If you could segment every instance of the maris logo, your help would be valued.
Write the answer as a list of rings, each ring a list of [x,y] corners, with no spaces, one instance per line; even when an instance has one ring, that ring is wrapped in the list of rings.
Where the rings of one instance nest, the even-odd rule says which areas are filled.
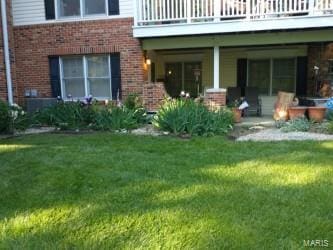
[[[329,247],[329,241],[327,240],[306,240],[302,241],[304,242],[304,247]]]

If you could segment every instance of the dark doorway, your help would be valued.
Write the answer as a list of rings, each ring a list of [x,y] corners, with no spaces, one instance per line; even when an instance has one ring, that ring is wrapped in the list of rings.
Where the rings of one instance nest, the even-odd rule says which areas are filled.
[[[176,62],[174,63],[166,63],[165,67],[165,71],[166,77],[165,86],[166,90],[171,97],[179,97],[181,90],[191,94],[189,95],[192,97],[197,97],[202,91],[202,62]]]

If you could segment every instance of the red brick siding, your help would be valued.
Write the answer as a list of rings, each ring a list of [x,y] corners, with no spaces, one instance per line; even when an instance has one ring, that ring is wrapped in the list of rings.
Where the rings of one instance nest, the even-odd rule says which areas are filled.
[[[168,95],[165,89],[164,83],[148,83],[143,85],[143,101],[146,108],[150,111],[157,111],[162,103],[163,101]]]
[[[218,108],[226,106],[226,91],[217,91],[215,92],[207,92],[205,93],[204,102],[206,105],[212,108]]]
[[[51,97],[51,91],[49,72],[48,56],[53,55],[64,55],[108,53],[120,52],[121,58],[121,71],[123,95],[125,96],[131,92],[136,92],[142,95],[142,88],[141,86],[145,79],[143,52],[140,46],[139,40],[133,38],[132,28],[133,22],[132,18],[121,19],[88,21],[71,22],[14,27],[16,51],[17,75],[17,81],[19,88],[19,98],[23,101],[24,89],[37,89],[40,97]]]

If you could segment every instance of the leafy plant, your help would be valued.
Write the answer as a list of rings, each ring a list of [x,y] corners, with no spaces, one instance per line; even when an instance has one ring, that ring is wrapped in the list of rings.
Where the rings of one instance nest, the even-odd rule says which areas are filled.
[[[64,130],[68,130],[81,128],[84,129],[107,130],[116,130],[125,129],[127,130],[135,128],[140,124],[146,122],[146,112],[139,100],[134,95],[125,100],[126,106],[118,107],[113,104],[107,106],[103,106],[95,102],[87,100],[83,102],[59,102],[54,106],[41,110],[34,115],[35,124],[40,125],[56,126]]]
[[[139,122],[138,121],[136,116],[136,112],[125,107],[119,107],[110,105],[106,108],[103,109],[99,112],[96,115],[94,123],[93,128],[97,130],[116,130],[127,129],[125,130],[132,129],[138,127]]]
[[[138,123],[144,123],[147,121],[146,110],[144,107],[142,100],[138,94],[137,93],[133,93],[128,95],[124,102],[124,107],[128,110],[129,110],[133,111],[136,119]]]
[[[333,110],[329,110],[327,114],[327,118],[329,121],[333,121]]]
[[[224,134],[228,132],[232,126],[233,120],[233,114],[228,110],[223,109],[215,111],[209,110],[204,104],[196,102],[190,99],[180,98],[182,99],[167,99],[153,119],[153,125],[159,129],[176,134],[205,135],[220,134]]]
[[[11,121],[9,113],[9,108],[7,104],[1,100],[0,101],[0,133],[8,132],[8,131],[10,127],[10,121]]]
[[[297,118],[281,124],[281,126],[280,130],[287,133],[290,132],[306,132],[310,130],[311,126],[311,122],[309,121],[305,118]]]
[[[62,129],[74,129],[86,127],[93,122],[96,114],[97,110],[95,106],[97,104],[89,105],[84,105],[79,102],[59,102],[54,106],[44,109],[40,111],[35,114],[34,119],[35,123],[42,125],[56,126]]]
[[[331,121],[328,123],[327,130],[329,134],[333,134],[333,121]]]
[[[29,117],[28,117],[26,112],[20,106],[16,104],[13,104],[13,105],[9,107],[10,125],[10,132],[14,132],[14,130],[25,130],[29,125]]]

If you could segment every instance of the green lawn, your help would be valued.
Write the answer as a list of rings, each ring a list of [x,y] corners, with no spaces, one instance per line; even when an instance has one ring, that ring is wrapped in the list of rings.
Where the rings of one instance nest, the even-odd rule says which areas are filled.
[[[157,138],[114,135],[106,133],[87,135],[48,135],[30,136],[0,141],[0,249],[134,249],[303,249],[303,240],[328,240],[333,247],[333,142],[236,143],[217,137],[186,140],[175,138]]]

